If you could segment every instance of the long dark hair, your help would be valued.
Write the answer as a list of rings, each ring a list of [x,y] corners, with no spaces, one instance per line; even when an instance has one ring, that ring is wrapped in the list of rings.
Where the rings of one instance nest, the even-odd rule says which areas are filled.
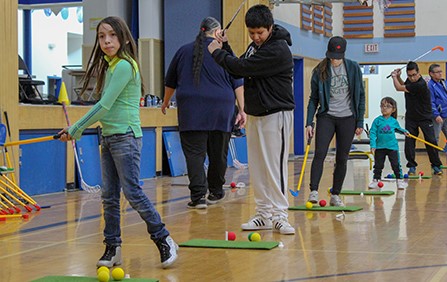
[[[104,87],[105,75],[108,68],[108,63],[104,58],[105,54],[101,49],[98,38],[99,27],[103,24],[108,24],[112,27],[116,34],[120,43],[120,47],[116,55],[116,56],[129,62],[134,69],[134,64],[132,60],[137,64],[139,70],[141,70],[137,56],[137,47],[130,31],[126,23],[121,18],[112,16],[111,17],[107,17],[100,21],[96,29],[97,34],[92,52],[88,61],[88,65],[87,70],[83,78],[83,86],[81,92],[82,95],[88,88],[91,77],[96,77],[96,83],[95,94],[96,98],[100,98],[100,94],[102,93]],[[144,86],[140,71],[141,85],[141,95],[144,96]],[[134,70],[135,74],[137,71],[135,68]]]
[[[328,66],[330,58],[324,58],[313,70],[313,72],[318,72],[319,79],[322,81],[325,81],[329,76],[329,71]]]
[[[381,101],[381,105],[384,104],[390,104],[395,110],[396,111],[392,112],[391,116],[397,119],[397,103],[393,98],[389,97],[383,97]]]
[[[206,17],[208,18],[203,19],[200,25],[200,29],[198,34],[195,39],[193,53],[193,69],[194,81],[195,85],[199,85],[200,81],[200,75],[202,67],[203,61],[203,42],[206,37],[210,37],[215,29],[221,28],[220,24],[215,18],[211,17]]]

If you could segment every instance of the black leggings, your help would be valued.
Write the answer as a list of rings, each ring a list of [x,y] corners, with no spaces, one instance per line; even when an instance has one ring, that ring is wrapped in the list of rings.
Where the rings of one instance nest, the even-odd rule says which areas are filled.
[[[353,116],[341,118],[333,117],[329,115],[325,115],[317,118],[315,137],[315,153],[311,168],[310,190],[318,190],[323,171],[324,161],[328,151],[329,145],[335,134],[336,136],[336,159],[333,177],[333,181],[332,194],[337,195],[340,193],[345,178],[347,167],[347,161],[355,132],[356,124],[355,118]]]
[[[374,172],[373,170],[374,175],[373,178],[379,180],[381,179],[382,172],[383,170],[386,157],[387,155],[391,166],[397,180],[403,178],[401,167],[400,163],[399,152],[398,150],[382,149],[376,149],[374,155]]]

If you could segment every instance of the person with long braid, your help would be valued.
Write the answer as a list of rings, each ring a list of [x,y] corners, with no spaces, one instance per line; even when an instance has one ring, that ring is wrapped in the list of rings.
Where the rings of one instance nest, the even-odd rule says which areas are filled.
[[[214,61],[206,48],[213,39],[227,37],[222,31],[220,23],[214,17],[207,17],[201,22],[199,32],[194,41],[183,46],[176,52],[169,66],[165,79],[165,94],[161,110],[165,114],[174,93],[176,97],[181,146],[186,160],[189,181],[190,197],[191,201],[187,204],[188,208],[197,209],[206,209],[208,204],[216,204],[225,197],[223,187],[227,165],[228,148],[234,123],[243,128],[247,119],[244,111],[243,80],[234,78]],[[209,159],[208,175],[205,171],[204,164],[207,154]],[[235,97],[238,105],[239,114],[234,119]]]

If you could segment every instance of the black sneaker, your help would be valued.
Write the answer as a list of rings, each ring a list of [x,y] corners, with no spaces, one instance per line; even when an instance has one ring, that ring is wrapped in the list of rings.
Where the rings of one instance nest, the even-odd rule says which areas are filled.
[[[178,257],[177,252],[178,246],[175,242],[170,236],[166,236],[166,237],[159,240],[156,243],[160,253],[160,257],[163,269],[164,268],[166,268],[173,264],[177,258]]]
[[[206,209],[207,207],[207,203],[205,198],[204,197],[196,201],[192,201],[187,204],[187,207],[191,209]]]
[[[213,193],[210,193],[207,198],[207,203],[211,205],[212,205],[216,204],[224,199],[225,195],[225,191],[222,191],[222,194],[219,196]]]
[[[116,265],[120,265],[121,263],[121,246],[115,246],[106,244],[106,248],[104,253],[97,263],[97,267],[105,266],[109,268],[110,268]]]

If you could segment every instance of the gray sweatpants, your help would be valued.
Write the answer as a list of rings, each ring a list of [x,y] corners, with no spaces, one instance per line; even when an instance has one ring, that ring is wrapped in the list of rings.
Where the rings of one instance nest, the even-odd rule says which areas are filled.
[[[253,188],[256,206],[256,212],[266,218],[277,217],[283,217],[287,218],[288,201],[287,197],[288,185],[288,159],[291,133],[293,124],[293,111],[284,111],[265,116],[248,116],[246,132],[247,136],[248,157],[250,178],[250,183]]]

